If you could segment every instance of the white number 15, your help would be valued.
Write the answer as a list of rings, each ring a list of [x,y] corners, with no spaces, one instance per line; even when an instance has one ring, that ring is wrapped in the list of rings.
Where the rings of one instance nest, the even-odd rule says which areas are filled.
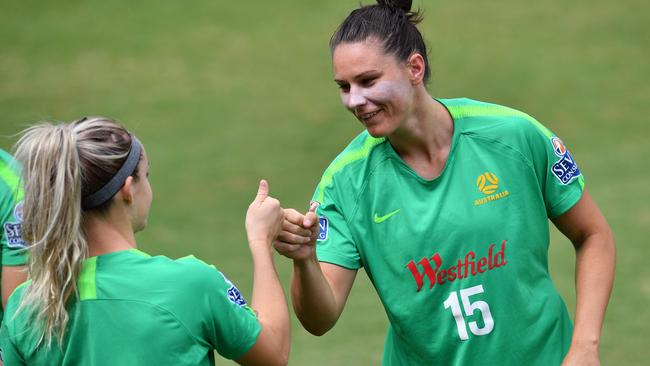
[[[484,292],[482,284],[476,286],[460,290],[460,297],[462,302],[466,317],[473,315],[475,310],[480,310],[485,325],[481,328],[478,327],[477,322],[473,321],[469,322],[469,328],[472,334],[479,336],[490,334],[494,327],[494,322],[488,304],[484,301],[480,301],[470,302],[469,297]],[[466,323],[458,300],[457,292],[453,290],[443,304],[446,309],[450,308],[455,319],[459,336],[461,340],[469,340]]]

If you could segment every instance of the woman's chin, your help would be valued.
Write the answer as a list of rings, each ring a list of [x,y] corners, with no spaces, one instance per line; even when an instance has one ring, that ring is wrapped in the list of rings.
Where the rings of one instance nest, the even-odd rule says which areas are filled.
[[[365,125],[366,129],[371,136],[376,138],[385,137],[389,135],[390,131],[387,129],[385,124],[378,123],[374,124]]]
[[[379,138],[387,136],[386,135],[383,131],[375,129],[367,128],[368,134],[375,138]]]

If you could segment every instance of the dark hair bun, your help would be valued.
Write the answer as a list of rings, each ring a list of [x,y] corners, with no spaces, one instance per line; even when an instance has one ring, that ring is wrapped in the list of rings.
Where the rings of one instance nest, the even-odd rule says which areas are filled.
[[[392,55],[402,62],[407,61],[409,57],[415,53],[419,53],[425,59],[425,72],[423,80],[425,84],[430,76],[429,64],[427,58],[427,49],[421,34],[416,25],[423,19],[421,10],[411,11],[412,0],[377,0],[377,4],[362,6],[352,11],[348,16],[339,26],[330,40],[330,50],[332,54],[340,43],[349,43],[366,41],[370,37],[380,40],[384,53],[388,55]]]
[[[402,10],[406,13],[410,12],[412,4],[412,0],[377,0],[378,5],[383,6],[389,7]]]

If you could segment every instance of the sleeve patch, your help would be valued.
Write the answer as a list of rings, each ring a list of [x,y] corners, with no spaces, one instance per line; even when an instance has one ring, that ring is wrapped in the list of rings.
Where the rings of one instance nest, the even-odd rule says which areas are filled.
[[[238,289],[233,285],[227,291],[227,295],[230,301],[237,305],[241,307],[243,307],[247,305],[245,300]]]
[[[21,232],[21,228],[23,209],[23,203],[21,200],[16,206],[14,210],[14,214],[15,222],[6,222],[3,226],[4,232],[7,242],[7,247],[14,249],[22,249],[27,247],[26,242],[22,239]]]
[[[562,185],[567,185],[580,176],[581,173],[575,161],[561,140],[556,137],[552,137],[551,142],[555,155],[560,158],[552,165],[551,170],[552,174],[559,180]]]
[[[319,233],[317,239],[317,241],[324,241],[327,239],[329,226],[328,219],[325,217],[319,217]]]
[[[227,289],[226,294],[229,300],[233,303],[241,307],[243,307],[247,305],[247,304],[244,298],[241,294],[241,293],[236,287],[223,273],[219,271],[224,280],[230,287]]]

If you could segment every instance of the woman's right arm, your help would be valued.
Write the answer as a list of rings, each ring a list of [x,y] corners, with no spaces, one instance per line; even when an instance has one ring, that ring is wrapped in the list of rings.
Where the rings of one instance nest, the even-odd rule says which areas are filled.
[[[314,211],[316,207],[312,207],[305,216],[293,209],[285,209],[282,229],[275,244],[276,251],[293,260],[294,264],[291,292],[294,311],[304,328],[311,333],[319,336],[324,334],[334,326],[341,314],[354,281],[357,271],[348,269],[337,265],[319,262],[316,256],[316,238],[319,230],[318,219]]]
[[[257,313],[261,329],[255,344],[240,358],[235,361],[242,365],[287,365],[290,347],[290,321],[287,304],[284,295],[273,261],[273,253],[272,244],[280,230],[283,216],[279,201],[268,196],[268,185],[266,181],[261,181],[257,196],[248,209],[246,220],[246,230],[254,267],[253,290],[251,306]]]
[[[2,298],[2,307],[5,308],[10,295],[11,295],[17,286],[21,284],[27,280],[27,275],[26,266],[22,265],[16,266],[3,265],[1,272],[1,288],[0,290]]]

